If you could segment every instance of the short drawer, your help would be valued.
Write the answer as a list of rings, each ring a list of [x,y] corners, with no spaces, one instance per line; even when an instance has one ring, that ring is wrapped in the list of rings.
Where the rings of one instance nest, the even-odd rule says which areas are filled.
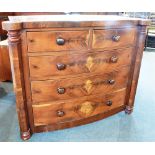
[[[54,80],[42,81],[35,81],[31,82],[32,95],[32,99],[33,103],[60,100],[68,99],[90,95],[103,93],[101,94],[103,94],[112,92],[127,87],[128,75],[130,67],[123,67],[119,69],[112,72],[109,72],[104,74],[96,75],[92,75],[82,76],[74,78],[70,78]]]
[[[43,104],[33,105],[34,125],[37,126],[48,125],[53,124],[57,124],[61,123],[70,122],[78,120],[81,120],[90,117],[100,114],[106,113],[109,112],[114,109],[120,107],[124,105],[125,96],[126,92],[125,89],[122,91],[110,94],[104,95],[101,94],[97,96],[93,96],[85,97],[80,98],[71,100],[60,101],[56,103],[51,103]]]
[[[94,30],[93,33],[93,39],[92,48],[96,49],[100,48],[104,49],[109,48],[117,48],[115,47],[119,48],[127,46],[133,46],[135,41],[136,31],[136,29],[134,28],[126,28],[122,29],[117,29],[101,30]]]
[[[31,80],[44,80],[53,78],[55,76],[62,76],[73,75],[83,73],[103,73],[105,72],[114,70],[114,68],[120,67],[123,65],[128,65],[131,63],[132,53],[132,48],[126,48],[126,49],[107,51],[101,52],[103,51],[90,53],[80,54],[68,54],[60,56],[37,56],[29,57],[30,75]]]
[[[35,32],[27,32],[28,51],[29,52],[41,52],[58,51],[75,50],[84,50],[88,49],[89,35],[89,31],[85,30],[86,31],[53,31]]]

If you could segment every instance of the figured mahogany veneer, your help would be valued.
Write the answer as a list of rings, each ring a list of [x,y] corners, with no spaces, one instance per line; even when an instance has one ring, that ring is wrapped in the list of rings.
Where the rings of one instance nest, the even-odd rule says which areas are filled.
[[[32,102],[42,102],[60,100],[68,99],[73,98],[77,98],[83,96],[96,94],[100,94],[100,93],[104,94],[112,92],[126,87],[127,85],[129,73],[129,67],[122,67],[121,69],[112,71],[104,74],[92,75],[93,74],[82,76],[78,76],[74,78],[69,78],[52,80],[44,81],[35,81],[31,82],[32,98]],[[62,88],[65,89],[65,92],[61,94],[58,92],[58,88]]]
[[[0,41],[0,81],[10,81],[12,80],[11,73],[11,69],[10,62],[9,53],[8,44],[7,40],[3,40],[5,41]]]
[[[54,51],[71,50],[87,50],[88,48],[89,30],[85,31],[57,31],[33,32],[29,32],[27,33],[28,51],[31,52],[41,52]]]
[[[30,72],[30,76],[31,80],[45,80],[53,78],[59,76],[63,77],[67,75],[72,75],[84,73],[97,73],[99,74],[104,72],[105,71],[110,71],[121,66],[129,65],[131,64],[131,60],[133,53],[133,48],[125,48],[123,49],[119,49],[107,51],[99,51],[97,52],[93,51],[89,53],[87,51],[83,52],[80,54],[70,54],[70,52],[67,52],[64,56],[63,54],[54,56],[54,55],[48,56],[50,55],[34,56],[30,56],[29,58]]]
[[[121,91],[109,94],[106,94],[105,96],[101,94],[97,95],[94,96],[94,95],[88,97],[86,96],[81,98],[69,100],[67,101],[61,101],[54,103],[55,102],[50,102],[46,104],[42,104],[36,105],[38,104],[33,104],[34,122],[34,124],[37,126],[48,125],[54,124],[68,122],[83,119],[85,118],[94,116],[101,113],[105,113],[106,112],[114,109],[118,107],[120,107],[124,105],[125,96],[126,92],[126,88]],[[59,117],[59,113],[60,111],[63,112],[62,116],[60,115]],[[109,102],[111,102],[110,106],[109,103]]]
[[[51,16],[46,15],[42,16],[30,16],[10,17],[10,21],[3,22],[3,28],[8,31],[8,37],[11,61],[13,72],[14,90],[15,88],[18,115],[21,134],[21,138],[24,140],[28,139],[33,133],[67,128],[92,122],[99,120],[117,113],[123,110],[128,114],[132,113],[138,78],[146,33],[146,28],[149,23],[148,20],[115,16],[91,15],[73,15],[67,16],[63,15]]]
[[[115,48],[127,46],[133,46],[134,40],[135,42],[136,33],[136,29],[134,28],[126,28],[122,29],[111,29],[107,31],[108,30],[94,30],[93,33],[93,39],[92,48],[96,49],[100,48],[104,49],[108,48],[112,49],[110,48]]]

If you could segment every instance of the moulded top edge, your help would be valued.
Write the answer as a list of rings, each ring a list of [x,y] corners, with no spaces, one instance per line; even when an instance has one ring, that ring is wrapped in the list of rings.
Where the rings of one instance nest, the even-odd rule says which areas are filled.
[[[124,25],[122,24],[137,25],[149,25],[151,20],[138,18],[133,18],[121,16],[107,15],[34,15],[32,16],[9,16],[9,21],[5,21],[2,23],[3,29],[8,30],[17,30],[23,28],[33,28],[52,27],[72,27],[99,26],[105,26],[106,24],[113,25],[117,24]]]

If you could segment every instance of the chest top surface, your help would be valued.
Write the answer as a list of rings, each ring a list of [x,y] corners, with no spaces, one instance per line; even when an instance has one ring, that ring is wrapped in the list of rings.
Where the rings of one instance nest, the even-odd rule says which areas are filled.
[[[108,15],[36,15],[34,16],[10,16],[8,21],[3,22],[3,29],[8,30],[30,29],[33,28],[43,28],[62,27],[109,27],[113,25],[122,26],[129,26],[144,25],[148,25],[150,20],[137,18],[132,18],[120,16]]]

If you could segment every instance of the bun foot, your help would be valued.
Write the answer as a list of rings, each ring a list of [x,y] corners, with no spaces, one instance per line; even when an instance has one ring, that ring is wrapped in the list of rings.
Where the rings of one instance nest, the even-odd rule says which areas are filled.
[[[126,106],[125,111],[126,114],[131,114],[133,112],[133,108],[129,106]]]
[[[26,132],[21,132],[21,139],[25,141],[26,140],[28,140],[31,136],[30,129]]]

